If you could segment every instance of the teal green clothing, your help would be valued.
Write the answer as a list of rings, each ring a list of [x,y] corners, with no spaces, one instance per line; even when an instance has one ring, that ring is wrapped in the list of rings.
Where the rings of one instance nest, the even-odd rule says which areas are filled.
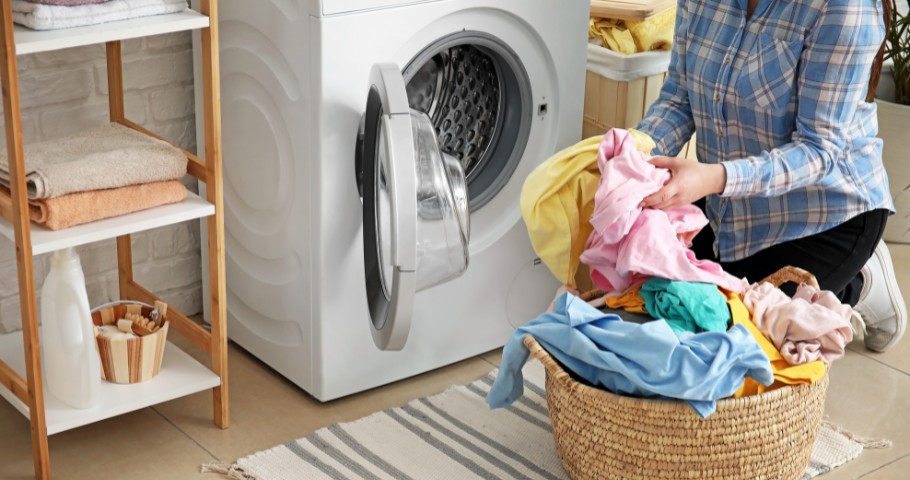
[[[656,319],[664,319],[675,332],[684,332],[700,333],[706,331],[721,332],[726,331],[731,320],[731,316],[725,298],[720,292],[715,284],[697,282],[675,281],[658,277],[654,277],[642,285],[640,293],[645,302],[646,308],[650,315]]]

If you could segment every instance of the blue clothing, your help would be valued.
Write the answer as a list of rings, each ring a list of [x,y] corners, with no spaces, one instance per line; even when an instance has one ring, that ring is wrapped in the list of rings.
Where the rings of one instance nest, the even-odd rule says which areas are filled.
[[[697,132],[697,157],[703,163],[723,163],[727,177],[724,193],[706,197],[706,214],[715,233],[714,252],[722,262],[738,261],[770,246],[828,230],[857,215],[878,208],[893,210],[886,173],[881,161],[882,142],[877,137],[876,105],[865,101],[873,58],[885,38],[880,0],[760,0],[752,17],[746,20],[746,0],[679,0],[675,39],[668,75],[659,97],[636,128],[656,140],[655,155],[675,155],[693,133]]]
[[[549,354],[570,370],[593,385],[598,385],[616,393],[641,397],[663,397],[687,400],[699,416],[705,418],[715,411],[717,399],[728,397],[738,390],[748,376],[765,385],[770,385],[774,380],[770,361],[752,335],[740,324],[725,332],[687,333],[675,334],[664,321],[653,321],[640,325],[623,321],[618,315],[606,314],[567,292],[557,299],[554,312],[545,313],[518,329],[505,346],[500,371],[486,400],[491,409],[509,405],[522,395],[523,381],[521,370],[530,354],[522,342],[524,335],[532,335]]]
[[[644,283],[639,291],[648,312],[654,319],[664,319],[675,332],[686,332],[699,333],[707,331],[723,332],[727,330],[731,320],[731,316],[726,297],[719,292],[717,285],[700,282],[674,281],[659,277],[653,277]]]

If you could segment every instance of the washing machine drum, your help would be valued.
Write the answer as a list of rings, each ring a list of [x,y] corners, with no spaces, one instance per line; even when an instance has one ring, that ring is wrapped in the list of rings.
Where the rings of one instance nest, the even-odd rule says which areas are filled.
[[[468,176],[482,170],[483,164],[489,157],[488,153],[498,124],[502,98],[497,70],[492,59],[476,47],[469,45],[458,45],[439,52],[429,59],[421,63],[406,84],[409,103],[412,108],[427,113],[433,123],[442,151],[457,158],[461,163]]]
[[[364,230],[363,241],[366,288],[374,341],[380,349],[395,350],[403,347],[409,330],[414,293],[460,276],[468,266],[468,243],[470,232],[469,201],[464,169],[460,160],[440,150],[435,127],[427,114],[410,108],[400,69],[396,64],[377,64],[373,69],[358,154],[361,172]]]

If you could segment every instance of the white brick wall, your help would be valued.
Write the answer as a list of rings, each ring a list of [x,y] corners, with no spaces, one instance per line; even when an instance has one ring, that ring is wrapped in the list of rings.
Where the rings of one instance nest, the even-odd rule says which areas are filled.
[[[61,137],[108,121],[107,83],[104,45],[84,47],[18,57],[25,143]],[[125,89],[125,109],[128,118],[192,151],[196,149],[191,38],[188,32],[127,41],[122,45]],[[195,314],[202,312],[199,230],[199,223],[194,221],[133,235],[134,274],[139,283],[159,295],[184,313]],[[115,240],[111,239],[78,248],[85,274],[90,303],[94,306],[119,298],[117,281]],[[0,333],[21,329],[14,243],[0,236]],[[35,258],[36,288],[40,289],[47,271],[48,254]],[[195,182],[188,177],[186,184],[195,191]],[[0,134],[0,147],[5,148],[5,138]]]

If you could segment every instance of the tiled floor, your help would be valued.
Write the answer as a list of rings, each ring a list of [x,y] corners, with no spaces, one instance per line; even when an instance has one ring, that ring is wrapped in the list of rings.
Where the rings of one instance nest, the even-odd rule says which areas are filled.
[[[303,436],[316,429],[337,422],[353,420],[375,411],[402,404],[414,398],[439,392],[449,385],[467,383],[483,375],[499,364],[499,352],[495,351],[392,385],[325,404],[317,402],[242,350],[233,346],[230,351],[230,395],[232,427],[224,431],[216,429],[211,422],[211,394],[201,393],[50,437],[51,469],[54,479],[219,479],[218,475],[198,473],[200,464],[213,461],[230,462],[242,456]],[[891,449],[866,451],[860,458],[820,478],[828,480],[855,479],[910,479],[910,338],[906,339],[887,354],[872,354],[864,349],[861,342],[854,342],[845,358],[835,363],[827,403],[828,419],[859,435],[892,439],[894,445]],[[0,480],[28,479],[33,476],[29,427],[27,420],[4,401],[0,400]],[[893,245],[891,250],[905,297],[910,304],[910,245]]]

